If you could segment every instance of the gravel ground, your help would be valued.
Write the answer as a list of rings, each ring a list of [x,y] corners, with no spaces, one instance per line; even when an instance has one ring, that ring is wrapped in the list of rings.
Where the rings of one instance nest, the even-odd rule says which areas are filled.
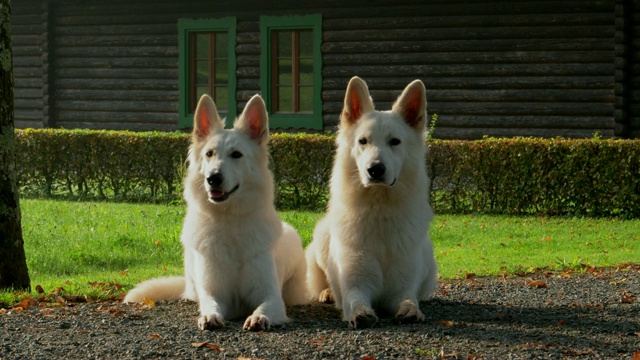
[[[195,303],[183,301],[158,303],[151,307],[124,305],[118,302],[74,303],[58,306],[33,307],[25,310],[7,309],[0,311],[0,359],[45,359],[68,358],[93,359],[218,358],[297,359],[379,359],[402,358],[459,359],[640,359],[640,266],[631,266],[619,271],[611,269],[583,274],[540,274],[507,278],[474,278],[442,282],[434,299],[420,304],[428,319],[423,324],[395,325],[391,319],[383,319],[375,328],[363,330],[349,330],[337,311],[330,305],[316,304],[292,307],[287,310],[294,321],[265,332],[253,333],[242,330],[243,320],[227,321],[225,329],[201,332],[196,326],[197,308]]]

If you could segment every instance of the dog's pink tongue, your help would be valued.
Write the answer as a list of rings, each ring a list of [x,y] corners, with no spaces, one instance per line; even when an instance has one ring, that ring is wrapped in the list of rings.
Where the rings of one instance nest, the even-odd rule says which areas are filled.
[[[223,196],[224,194],[224,192],[223,191],[215,190],[211,190],[210,192],[210,196],[215,199],[217,199]]]

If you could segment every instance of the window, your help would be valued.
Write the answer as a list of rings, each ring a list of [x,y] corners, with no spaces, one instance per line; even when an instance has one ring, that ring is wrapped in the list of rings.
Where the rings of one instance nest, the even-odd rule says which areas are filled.
[[[179,77],[180,96],[179,109],[180,116],[179,123],[179,128],[190,128],[193,124],[193,114],[199,98],[204,94],[209,94],[214,100],[221,117],[226,118],[227,126],[231,126],[236,116],[235,42],[236,36],[236,18],[225,18],[223,19],[180,19],[178,23],[179,31],[179,66],[180,70]]]
[[[323,129],[321,97],[321,15],[315,15],[294,17],[276,17],[262,16],[260,20],[261,26],[261,84],[262,94],[270,114],[270,127],[313,129]]]

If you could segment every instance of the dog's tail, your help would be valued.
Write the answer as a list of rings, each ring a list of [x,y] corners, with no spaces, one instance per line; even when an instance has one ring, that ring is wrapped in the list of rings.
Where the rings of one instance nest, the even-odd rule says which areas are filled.
[[[166,300],[178,300],[183,298],[186,284],[185,277],[166,277],[162,278],[157,278],[145,281],[139,284],[133,289],[129,291],[123,301],[123,303],[141,303],[146,297],[155,301]]]

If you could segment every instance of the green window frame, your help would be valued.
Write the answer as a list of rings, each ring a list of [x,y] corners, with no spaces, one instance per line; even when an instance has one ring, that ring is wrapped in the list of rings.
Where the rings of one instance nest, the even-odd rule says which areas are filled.
[[[221,117],[225,118],[226,126],[231,127],[237,113],[236,88],[236,17],[216,19],[178,19],[179,45],[179,119],[178,128],[183,129],[192,128],[195,107],[199,96],[204,92],[210,95],[215,99],[226,99],[228,108],[226,112],[217,104]],[[206,70],[206,82],[202,82],[201,68]],[[207,44],[206,51],[202,51],[196,44]],[[225,37],[227,41],[226,48],[220,44]],[[227,79],[218,79],[219,73],[221,78],[226,75]],[[206,91],[202,90],[206,87]]]
[[[269,114],[270,128],[289,128],[323,130],[323,124],[321,94],[322,88],[322,61],[321,52],[322,30],[322,18],[320,14],[301,16],[260,16],[261,57],[260,62],[261,73],[260,82],[262,92]],[[284,68],[291,69],[289,76],[283,76],[284,72],[278,70]],[[307,69],[312,66],[312,74],[305,74],[303,69]],[[290,45],[283,46],[282,41],[291,41]],[[309,39],[313,42],[311,46],[305,42],[299,43]],[[288,96],[290,100],[282,100]],[[311,99],[308,98],[311,91]]]

